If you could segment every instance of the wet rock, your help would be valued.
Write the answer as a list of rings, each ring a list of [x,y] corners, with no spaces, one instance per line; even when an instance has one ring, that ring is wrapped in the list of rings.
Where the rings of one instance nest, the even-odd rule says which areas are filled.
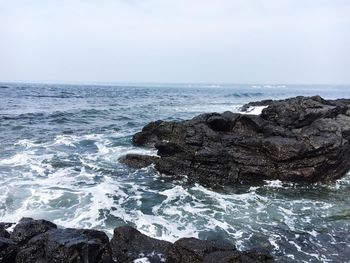
[[[167,258],[168,252],[173,244],[169,242],[148,237],[137,230],[133,228],[128,226],[115,228],[113,237],[110,242],[113,256],[118,262],[132,262],[137,259],[147,258],[149,262],[153,263],[164,262]]]
[[[273,257],[269,255],[269,254],[265,252],[255,251],[247,251],[243,252],[239,251],[217,251],[219,252],[215,252],[211,253],[204,258],[202,262],[205,263],[258,263],[256,262],[265,263],[269,263],[274,262]]]
[[[235,246],[228,242],[219,240],[214,241],[202,240],[195,238],[184,238],[180,239],[173,244],[168,242],[151,238],[143,234],[131,227],[126,226],[114,229],[114,235],[111,241],[111,246],[114,259],[118,262],[127,262],[125,263],[137,262],[137,260],[149,260],[141,262],[161,263],[159,262],[180,263],[195,263],[210,262],[214,263],[225,262],[273,262],[273,259],[268,252],[247,251],[243,252],[236,250]]]
[[[17,243],[7,238],[1,237],[0,238],[0,263],[11,263],[15,262],[15,258],[17,251]]]
[[[43,220],[34,220],[30,218],[23,218],[17,225],[13,233],[11,233],[10,238],[0,237],[0,263],[44,263],[48,262],[65,263],[106,263],[121,262],[125,263],[132,262],[149,262],[153,263],[168,262],[179,263],[194,262],[230,262],[271,262],[273,260],[269,253],[249,251],[243,252],[239,251],[231,244],[225,241],[205,241],[194,238],[184,238],[179,240],[173,244],[169,242],[152,238],[145,235],[133,228],[127,226],[116,228],[113,237],[110,242],[105,233],[97,230],[77,229],[57,229],[53,223]],[[33,227],[31,232],[25,227]]]
[[[212,253],[217,252],[228,252],[232,253],[236,251],[236,247],[228,243],[220,241],[213,241],[201,240],[194,238],[183,238],[175,242],[172,248],[169,253],[168,263],[199,263],[203,262],[206,257]]]
[[[59,229],[53,229],[38,235],[29,240],[18,252],[16,258],[16,263],[35,262],[85,263],[86,262],[93,263],[112,263],[112,261],[108,238],[105,233],[99,231],[93,230],[60,229]]]
[[[6,230],[4,229],[0,229],[0,237],[6,238],[10,238],[10,233]]]
[[[119,159],[120,162],[127,165],[128,166],[136,169],[140,169],[151,165],[151,164],[156,162],[159,158],[160,157],[154,156],[148,156],[136,154],[127,154],[127,155]]]
[[[20,244],[27,242],[28,240],[37,235],[43,233],[52,229],[56,229],[57,227],[56,225],[48,221],[44,220],[35,220],[31,218],[22,218],[15,227],[12,233],[11,234],[11,239]]]
[[[176,122],[156,121],[145,126],[142,131],[134,135],[133,140],[134,145],[146,147],[155,147],[158,151],[159,159],[148,159],[144,157],[126,156],[123,163],[138,163],[147,161],[147,166],[151,160],[159,172],[170,175],[187,175],[189,180],[207,185],[216,185],[231,184],[268,179],[277,179],[289,181],[304,181],[311,182],[337,179],[350,170],[350,163],[348,159],[350,155],[350,100],[345,99],[335,100],[325,100],[318,96],[312,97],[299,97],[277,101],[264,101],[260,103],[254,103],[250,105],[269,105],[262,112],[261,116],[251,115],[245,115],[228,112],[221,114],[216,113],[202,114],[190,120]]]
[[[175,242],[172,248],[169,253],[168,262],[171,263],[228,263],[240,262],[242,263],[265,262],[272,262],[274,261],[272,257],[268,252],[264,251],[240,251],[236,250],[235,246],[227,242],[223,241],[215,241],[201,240],[194,238],[184,238]]]

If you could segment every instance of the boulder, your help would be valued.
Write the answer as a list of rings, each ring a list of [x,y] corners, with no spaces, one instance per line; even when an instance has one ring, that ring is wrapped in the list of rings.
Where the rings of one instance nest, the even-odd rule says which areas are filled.
[[[331,180],[339,178],[347,173],[350,169],[350,163],[348,159],[350,155],[350,100],[345,99],[333,100],[325,100],[318,96],[312,97],[298,97],[277,101],[264,101],[260,103],[252,103],[252,105],[269,105],[262,112],[260,116],[234,113],[230,112],[202,114],[190,120],[175,122],[160,121],[152,122],[144,127],[141,131],[133,136],[133,143],[138,146],[147,147],[156,147],[159,158],[149,158],[138,156],[125,156],[122,161],[126,164],[137,164],[132,167],[139,167],[149,165],[152,161],[159,172],[170,175],[187,175],[189,180],[207,185],[222,185],[253,181],[278,179],[287,181],[306,182],[311,182]]]
[[[52,229],[56,229],[57,227],[56,225],[51,222],[44,220],[35,220],[31,218],[22,218],[15,227],[12,233],[11,234],[11,239],[20,244],[22,244],[26,242],[32,238],[33,237],[42,233],[44,233]]]
[[[113,256],[118,262],[126,262],[124,263],[133,262],[137,259],[147,258],[149,262],[154,263],[164,262],[167,258],[168,252],[173,244],[169,242],[152,238],[145,235],[133,228],[128,226],[115,228],[113,237],[110,242]]]
[[[0,263],[44,263],[48,262],[63,263],[108,263],[121,262],[125,263],[138,262],[148,262],[152,263],[169,262],[177,263],[196,262],[233,262],[272,262],[273,258],[268,253],[264,252],[239,251],[231,244],[225,241],[205,241],[194,238],[184,238],[177,241],[173,244],[169,242],[148,237],[137,230],[128,226],[115,228],[113,237],[110,242],[105,233],[97,230],[79,229],[58,229],[56,225],[46,220],[36,220],[29,218],[23,218],[16,226],[14,230],[10,235],[10,238],[0,237]]]
[[[8,231],[4,229],[0,229],[0,237],[5,238],[10,238],[10,233]]]
[[[182,238],[175,242],[172,248],[169,253],[169,257],[168,262],[171,263],[199,263],[203,262],[206,257],[211,254],[217,252],[228,252],[232,253],[236,251],[236,247],[228,243],[220,241],[215,241],[201,240],[194,238]]]
[[[159,157],[155,156],[151,156],[135,154],[127,154],[127,155],[121,158],[120,161],[122,163],[128,166],[136,169],[140,169],[148,166],[156,162]]]
[[[141,233],[137,230],[131,227],[126,226],[114,229],[114,235],[110,243],[114,259],[118,262],[123,262],[127,263],[136,262],[143,262],[158,263],[162,262],[175,263],[232,263],[236,262],[247,263],[259,262],[266,263],[274,261],[270,254],[264,251],[238,251],[235,246],[228,242],[223,240],[202,240],[195,238],[183,238],[178,240],[173,244],[169,242],[151,238]]]
[[[53,229],[38,235],[29,240],[26,244],[19,249],[16,258],[16,263],[35,262],[46,262],[69,263],[83,263],[87,262],[92,263],[113,263],[109,245],[109,240],[105,233],[99,231],[93,230],[65,229]]]
[[[15,259],[17,251],[17,243],[7,238],[1,237],[0,238],[0,263],[11,263],[15,262]]]

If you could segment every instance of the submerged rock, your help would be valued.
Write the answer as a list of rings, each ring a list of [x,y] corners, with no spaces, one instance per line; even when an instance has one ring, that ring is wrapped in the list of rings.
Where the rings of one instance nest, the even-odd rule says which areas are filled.
[[[222,241],[204,241],[193,238],[187,238],[181,239],[173,244],[169,242],[152,238],[145,235],[133,228],[127,226],[116,228],[113,237],[110,242],[105,233],[97,230],[79,229],[60,229],[54,224],[45,220],[34,220],[30,218],[23,218],[16,226],[14,230],[8,238],[0,237],[0,263],[48,263],[52,262],[61,263],[111,263],[115,262],[119,263],[144,262],[156,263],[165,262],[182,263],[191,262],[214,262],[270,262],[274,259],[266,252],[247,252],[238,251],[232,244]]]
[[[231,112],[202,114],[190,120],[177,122],[155,121],[145,126],[142,131],[133,136],[133,143],[138,146],[149,147],[155,147],[158,151],[159,158],[153,158],[129,156],[124,157],[123,162],[127,164],[131,163],[133,167],[143,167],[152,161],[159,172],[170,175],[187,175],[190,181],[211,185],[222,184],[231,184],[252,180],[275,179],[291,181],[305,181],[312,182],[340,178],[350,169],[350,163],[348,159],[350,155],[350,100],[343,99],[335,100],[325,100],[318,96],[313,97],[299,97],[278,101],[266,101],[248,104],[245,108],[254,105],[269,105],[262,112],[261,116],[253,115],[245,115]]]

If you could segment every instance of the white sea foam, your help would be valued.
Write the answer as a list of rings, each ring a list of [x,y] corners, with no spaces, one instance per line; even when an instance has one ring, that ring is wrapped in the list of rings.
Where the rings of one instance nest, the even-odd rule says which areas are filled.
[[[250,107],[245,111],[238,112],[241,114],[244,114],[259,115],[262,113],[263,109],[267,108],[269,106],[252,106]]]
[[[312,229],[313,222],[310,218],[315,212],[327,215],[334,206],[329,202],[304,199],[289,200],[286,202],[280,197],[273,195],[267,196],[263,191],[281,191],[288,188],[278,180],[266,181],[265,185],[251,187],[236,193],[226,193],[215,191],[199,185],[188,185],[181,181],[170,183],[161,176],[156,176],[150,168],[134,173],[118,164],[118,158],[128,153],[150,154],[155,155],[156,151],[126,146],[112,146],[111,135],[92,134],[80,136],[57,136],[54,141],[38,143],[29,140],[17,142],[17,146],[24,147],[20,152],[0,161],[0,165],[12,169],[18,166],[24,166],[23,172],[16,178],[1,175],[5,183],[0,188],[0,211],[2,221],[16,222],[23,216],[48,219],[62,226],[103,229],[112,235],[114,225],[107,222],[112,218],[117,221],[132,224],[145,234],[172,242],[183,237],[200,237],[201,233],[218,231],[224,235],[229,236],[239,249],[246,249],[250,239],[256,234],[264,233],[268,238],[269,243],[278,251],[282,243],[277,227],[281,224],[291,231],[299,230],[301,224],[312,228],[304,231],[317,238],[318,233]],[[62,146],[78,149],[79,170],[74,166],[54,166],[52,160],[70,161],[72,157]],[[83,152],[79,145],[82,140],[92,140],[97,150]],[[336,182],[340,190],[348,184],[349,179],[345,178]],[[148,210],[144,207],[154,199],[159,199]],[[291,242],[290,246],[295,246],[297,250],[300,244]],[[316,206],[318,211],[313,210]]]
[[[145,257],[143,258],[136,259],[132,262],[135,263],[150,263],[150,262],[147,257]]]

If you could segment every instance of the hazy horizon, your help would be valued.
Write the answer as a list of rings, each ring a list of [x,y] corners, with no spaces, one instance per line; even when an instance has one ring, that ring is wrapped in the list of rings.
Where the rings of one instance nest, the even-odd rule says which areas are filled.
[[[119,86],[123,85],[128,86],[159,86],[163,85],[168,86],[174,85],[185,86],[206,86],[210,87],[221,86],[240,86],[238,85],[247,86],[256,86],[265,87],[269,86],[274,87],[280,86],[278,87],[299,86],[333,86],[342,87],[340,86],[349,87],[350,83],[233,83],[225,82],[227,83],[211,82],[149,82],[121,82],[85,81],[6,81],[0,80],[0,85],[40,85],[56,85],[91,86]]]
[[[103,84],[196,84],[307,85],[350,85],[350,1],[342,0],[314,0],[306,1],[284,0],[220,0],[216,1],[204,0],[166,0],[127,0],[85,1],[81,0],[69,1],[18,0],[8,1],[0,0],[0,31],[2,38],[0,45],[0,82],[4,83]]]

